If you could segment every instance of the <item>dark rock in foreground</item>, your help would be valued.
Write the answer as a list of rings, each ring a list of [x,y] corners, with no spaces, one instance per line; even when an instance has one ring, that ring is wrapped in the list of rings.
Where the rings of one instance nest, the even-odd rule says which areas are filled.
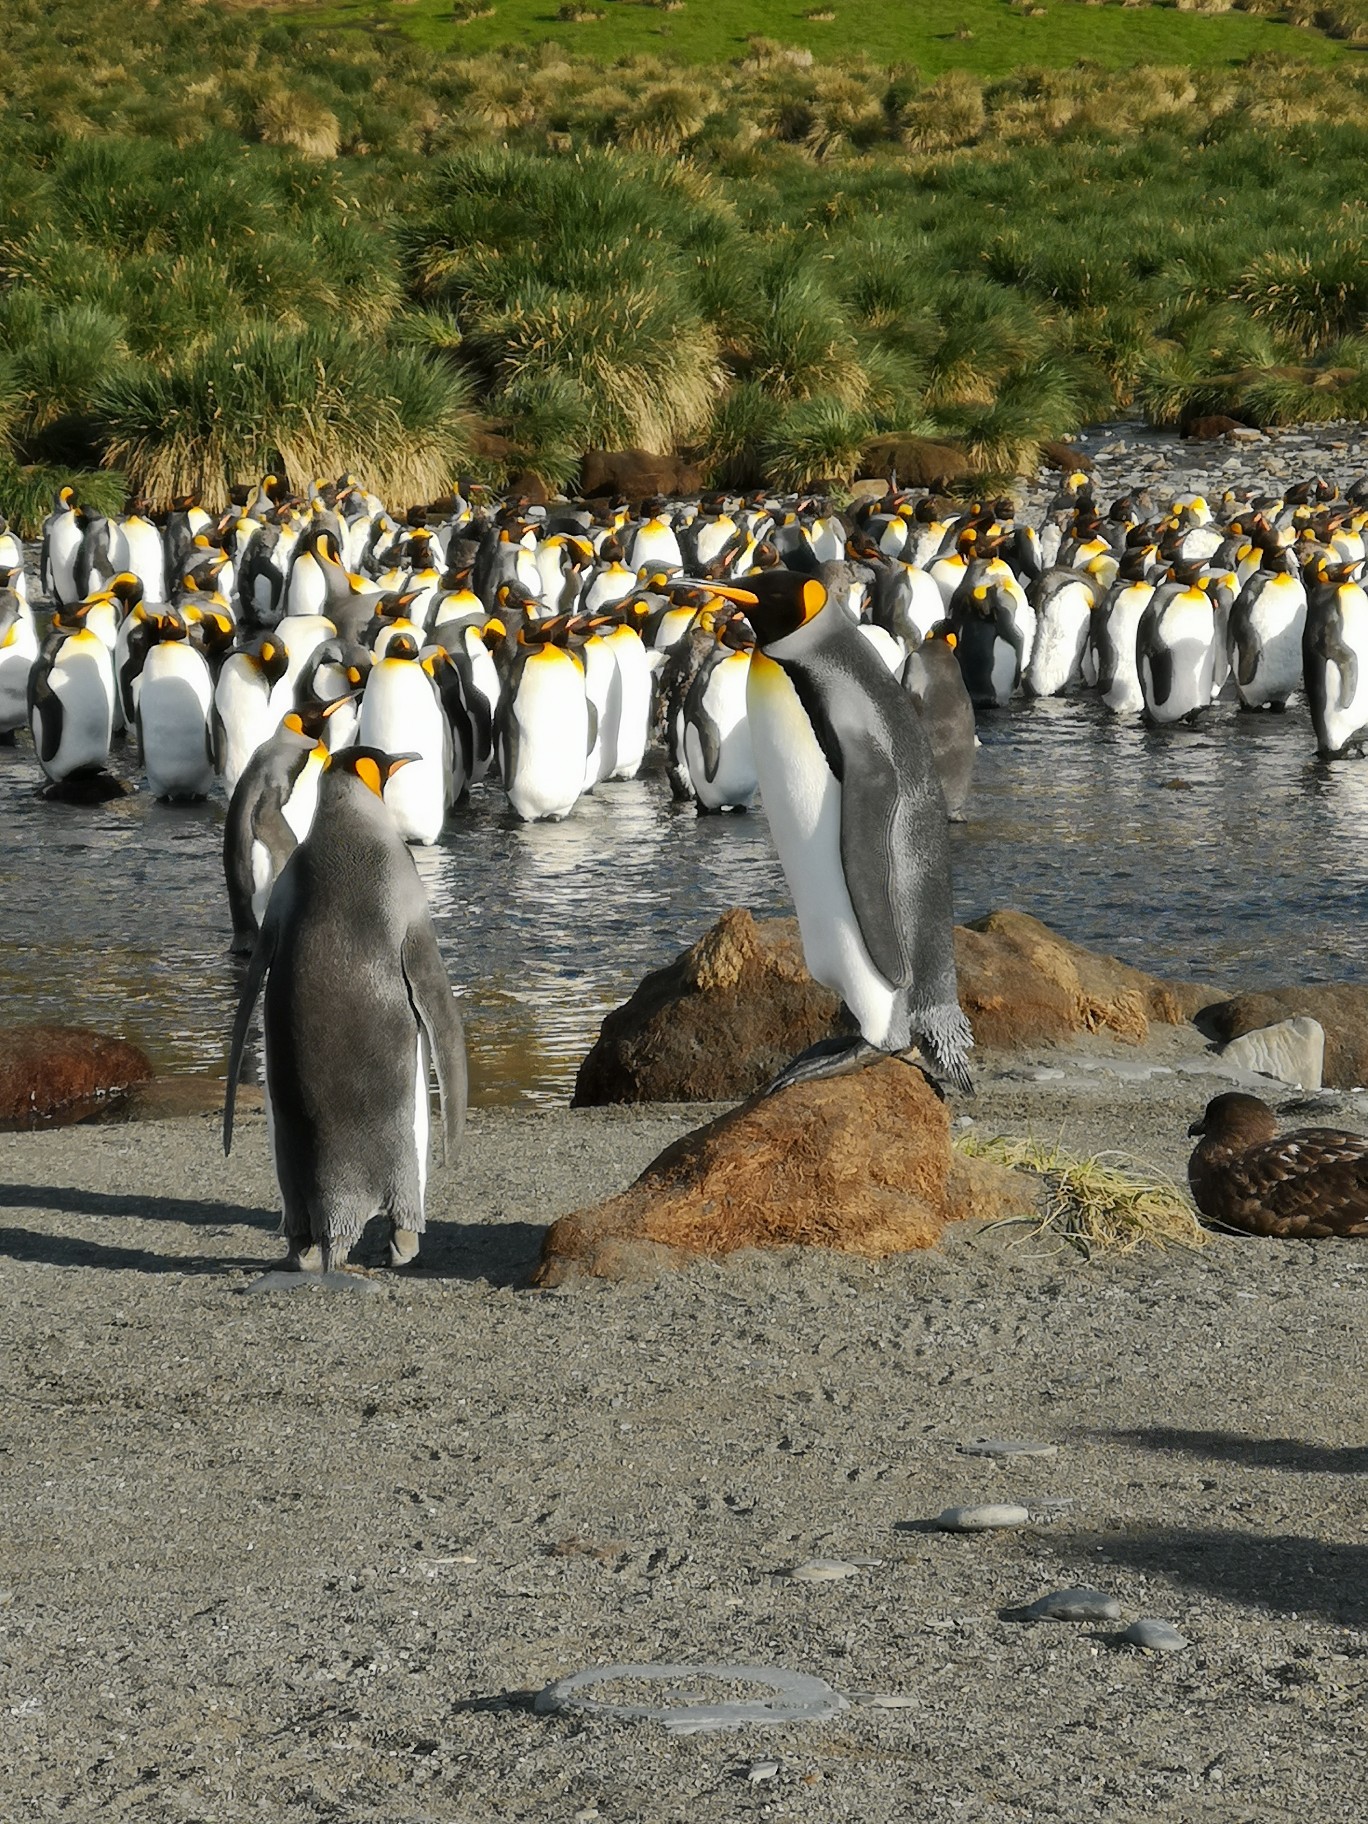
[[[987,1160],[959,1156],[951,1151],[947,1107],[917,1068],[894,1058],[858,1071],[748,1102],[669,1145],[623,1195],[555,1221],[545,1237],[536,1283],[550,1287],[578,1277],[642,1278],[702,1256],[715,1259],[741,1249],[811,1246],[876,1258],[936,1244],[946,1223],[967,1218],[986,1220],[1031,1209],[1035,1198],[1031,1183]]]
[[[1322,1079],[1326,1087],[1346,1089],[1368,1084],[1368,984],[1337,983],[1299,987],[1285,986],[1244,993],[1206,1005],[1197,1016],[1196,1023],[1207,1036],[1221,1043],[1290,1018],[1306,1015],[1318,1021],[1325,1032],[1325,1046]]]
[[[149,1081],[154,1073],[146,1054],[130,1043],[81,1028],[35,1025],[0,1029],[0,1123],[14,1125],[51,1116],[75,1105]]]
[[[616,1102],[730,1100],[758,1092],[799,1052],[836,1031],[847,1029],[838,998],[807,975],[796,919],[755,920],[746,910],[732,909],[675,961],[646,977],[628,1001],[608,1015],[577,1076],[573,1106],[593,1106]],[[979,1045],[1003,1050],[1065,1041],[1080,1033],[1103,1031],[1133,1044],[1145,1043],[1151,1022],[1179,1024],[1221,991],[1168,983],[1063,939],[1026,914],[1002,909],[954,933],[960,998]]]

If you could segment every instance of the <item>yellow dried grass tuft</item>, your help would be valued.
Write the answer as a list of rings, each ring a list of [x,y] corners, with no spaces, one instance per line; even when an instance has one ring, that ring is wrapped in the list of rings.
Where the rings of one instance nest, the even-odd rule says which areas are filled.
[[[1031,1173],[1042,1181],[1043,1193],[1038,1207],[1032,1215],[1008,1217],[990,1227],[1025,1226],[1031,1234],[1057,1237],[1090,1257],[1094,1252],[1128,1254],[1143,1246],[1201,1249],[1209,1240],[1187,1196],[1168,1177],[1117,1151],[1079,1157],[1035,1139],[1000,1136],[986,1139],[970,1134],[955,1137],[955,1149],[967,1156],[989,1158],[1011,1168]]]

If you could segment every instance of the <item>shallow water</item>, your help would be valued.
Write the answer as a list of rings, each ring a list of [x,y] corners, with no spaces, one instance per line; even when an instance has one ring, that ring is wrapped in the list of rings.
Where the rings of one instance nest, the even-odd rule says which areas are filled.
[[[1245,987],[1284,981],[1368,978],[1368,762],[1319,765],[1304,708],[1281,717],[1244,715],[1221,705],[1193,730],[1150,732],[1079,699],[1021,705],[984,723],[970,823],[953,829],[957,917],[1015,904],[1071,937],[1162,973]],[[791,910],[762,814],[705,819],[672,803],[662,774],[602,787],[562,825],[519,825],[496,787],[478,788],[433,850],[415,852],[468,1028],[475,1104],[563,1100],[604,1013],[733,904],[763,915]],[[135,1039],[162,1070],[221,1074],[237,984],[220,862],[223,804],[178,808],[155,805],[144,790],[107,806],[73,807],[36,798],[37,764],[25,736],[0,751],[0,819],[8,941],[0,951],[0,1020],[83,1023]]]

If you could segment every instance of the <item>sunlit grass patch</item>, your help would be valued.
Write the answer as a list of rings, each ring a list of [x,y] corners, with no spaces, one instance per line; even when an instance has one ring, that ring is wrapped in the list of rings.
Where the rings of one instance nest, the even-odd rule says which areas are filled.
[[[956,1138],[955,1147],[966,1155],[989,1158],[1013,1169],[1029,1172],[1042,1181],[1042,1194],[1036,1211],[1029,1216],[1005,1218],[993,1228],[1021,1227],[1030,1234],[1058,1238],[1086,1255],[1101,1252],[1128,1254],[1143,1246],[1201,1248],[1208,1240],[1189,1199],[1171,1180],[1121,1153],[1109,1152],[1080,1157],[1033,1138],[994,1137],[986,1139],[967,1133]]]

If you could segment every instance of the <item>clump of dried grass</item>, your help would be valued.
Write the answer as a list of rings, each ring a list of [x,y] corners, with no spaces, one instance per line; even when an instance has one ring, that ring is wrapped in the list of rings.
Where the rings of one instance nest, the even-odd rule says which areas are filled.
[[[1208,1240],[1186,1195],[1165,1176],[1116,1151],[1079,1158],[1033,1138],[993,1137],[985,1140],[971,1134],[956,1137],[955,1148],[970,1157],[987,1157],[1013,1169],[1027,1171],[1042,1180],[1043,1190],[1037,1209],[1031,1215],[1008,1217],[991,1227],[1025,1224],[1033,1235],[1057,1237],[1089,1257],[1095,1252],[1128,1254],[1143,1246],[1201,1248]]]

